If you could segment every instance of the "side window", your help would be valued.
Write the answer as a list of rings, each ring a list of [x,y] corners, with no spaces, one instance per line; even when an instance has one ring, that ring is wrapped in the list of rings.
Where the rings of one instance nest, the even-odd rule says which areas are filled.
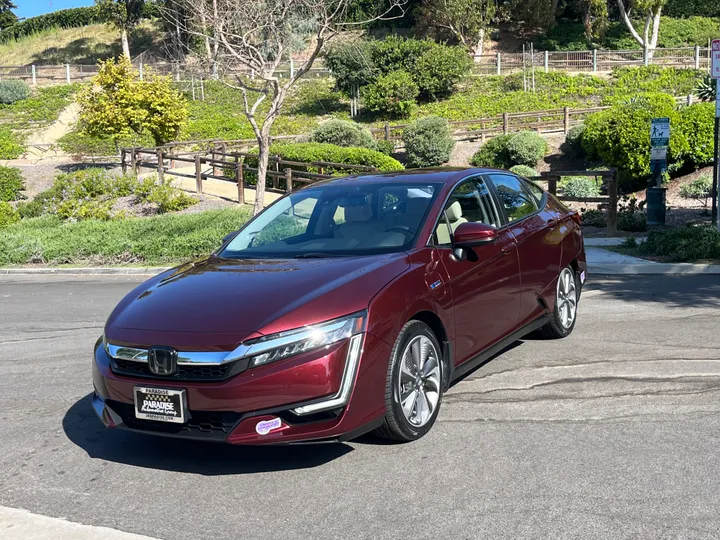
[[[467,222],[481,222],[498,228],[501,224],[497,208],[485,182],[479,178],[473,178],[462,183],[451,193],[435,232],[437,245],[451,245],[451,235],[460,224]]]
[[[522,218],[536,211],[537,209],[537,202],[532,194],[524,188],[521,182],[517,177],[506,175],[493,174],[489,176],[495,186],[498,198],[504,208],[509,221],[512,222]]]
[[[538,186],[532,182],[528,181],[523,181],[523,185],[532,193],[536,200],[539,205],[544,195],[544,191]]]

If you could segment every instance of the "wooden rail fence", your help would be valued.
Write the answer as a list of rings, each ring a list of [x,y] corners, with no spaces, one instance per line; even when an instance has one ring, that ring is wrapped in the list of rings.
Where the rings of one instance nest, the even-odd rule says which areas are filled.
[[[247,163],[257,159],[257,154],[228,150],[229,145],[238,141],[212,141],[216,145],[211,151],[175,152],[171,151],[181,144],[150,148],[122,148],[121,153],[121,166],[124,173],[130,168],[137,175],[143,168],[155,170],[159,179],[163,180],[166,175],[195,179],[195,187],[198,195],[203,195],[203,180],[210,179],[232,182],[236,184],[239,204],[245,203],[244,189],[248,186],[247,173],[256,174],[259,170]],[[319,161],[311,162],[300,162],[287,160],[275,155],[270,157],[267,174],[266,191],[291,193],[294,185],[308,184],[335,177],[331,171],[341,171],[349,173],[377,171],[375,167],[360,165]],[[192,172],[178,170],[177,163],[187,164],[186,168],[192,168]]]

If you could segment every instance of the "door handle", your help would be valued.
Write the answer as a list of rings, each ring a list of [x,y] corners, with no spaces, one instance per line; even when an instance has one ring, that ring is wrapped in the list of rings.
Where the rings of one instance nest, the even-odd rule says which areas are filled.
[[[501,251],[503,256],[507,255],[513,251],[517,245],[517,243],[513,243],[503,247]]]
[[[558,220],[555,218],[549,218],[546,222],[547,225],[552,225],[556,224]]]

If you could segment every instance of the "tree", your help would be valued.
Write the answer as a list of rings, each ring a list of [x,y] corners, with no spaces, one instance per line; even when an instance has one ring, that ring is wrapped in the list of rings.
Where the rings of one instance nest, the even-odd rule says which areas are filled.
[[[667,0],[617,0],[620,16],[633,37],[643,48],[645,58],[647,62],[651,61],[657,46],[661,16],[661,11]],[[642,37],[635,28],[631,19],[632,9],[637,9],[645,18]],[[626,2],[629,6],[626,10]]]
[[[102,12],[105,20],[110,24],[118,28],[121,32],[121,39],[123,54],[129,59],[131,58],[129,47],[129,35],[142,18],[145,0],[95,0]]]
[[[93,79],[93,85],[83,90],[78,99],[81,108],[80,121],[83,131],[89,135],[110,136],[117,144],[121,139],[129,137],[133,134],[142,135],[147,132],[151,135],[156,145],[161,145],[178,137],[181,129],[187,121],[187,103],[177,90],[175,90],[169,77],[158,76],[146,68],[142,82],[128,59],[123,56],[117,61],[110,59],[100,64],[99,72]]]
[[[492,21],[497,11],[497,5],[496,0],[426,0],[421,8],[427,24],[434,26],[447,29],[457,38],[459,42],[475,55],[477,61],[482,53],[484,40],[487,27]]]
[[[402,14],[405,0],[391,0],[388,4],[365,16],[363,21],[348,22],[347,15],[351,0],[169,0],[170,9],[164,9],[165,17],[184,27],[185,31],[201,39],[203,43],[200,49],[208,65],[222,82],[241,91],[243,98],[242,107],[256,137],[258,145],[258,169],[254,212],[258,213],[263,208],[272,126],[280,114],[289,91],[311,67],[328,42],[343,28],[355,28],[381,18],[394,18]],[[298,63],[293,73],[282,76],[277,72],[280,64],[291,59],[293,54],[303,51],[304,61]],[[202,15],[175,22],[176,13],[193,13]]]
[[[13,4],[11,0],[0,0],[0,30],[10,26],[17,23],[18,19],[16,15],[11,11],[17,8],[17,6]]]

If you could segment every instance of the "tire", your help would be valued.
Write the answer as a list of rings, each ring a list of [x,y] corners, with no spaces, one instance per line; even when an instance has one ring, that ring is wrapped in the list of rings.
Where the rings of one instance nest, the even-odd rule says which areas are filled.
[[[442,399],[443,377],[444,364],[439,343],[431,328],[421,321],[411,320],[403,326],[392,350],[386,379],[385,398],[386,413],[383,425],[375,430],[375,435],[387,439],[404,442],[417,440],[428,432],[436,420]],[[420,355],[420,362],[424,368],[425,376],[417,377],[418,351]]]
[[[577,310],[580,288],[578,284],[578,278],[576,273],[572,267],[568,266],[561,271],[557,281],[555,306],[549,322],[541,328],[541,332],[544,337],[552,339],[560,339],[566,337],[573,331],[577,318]]]

